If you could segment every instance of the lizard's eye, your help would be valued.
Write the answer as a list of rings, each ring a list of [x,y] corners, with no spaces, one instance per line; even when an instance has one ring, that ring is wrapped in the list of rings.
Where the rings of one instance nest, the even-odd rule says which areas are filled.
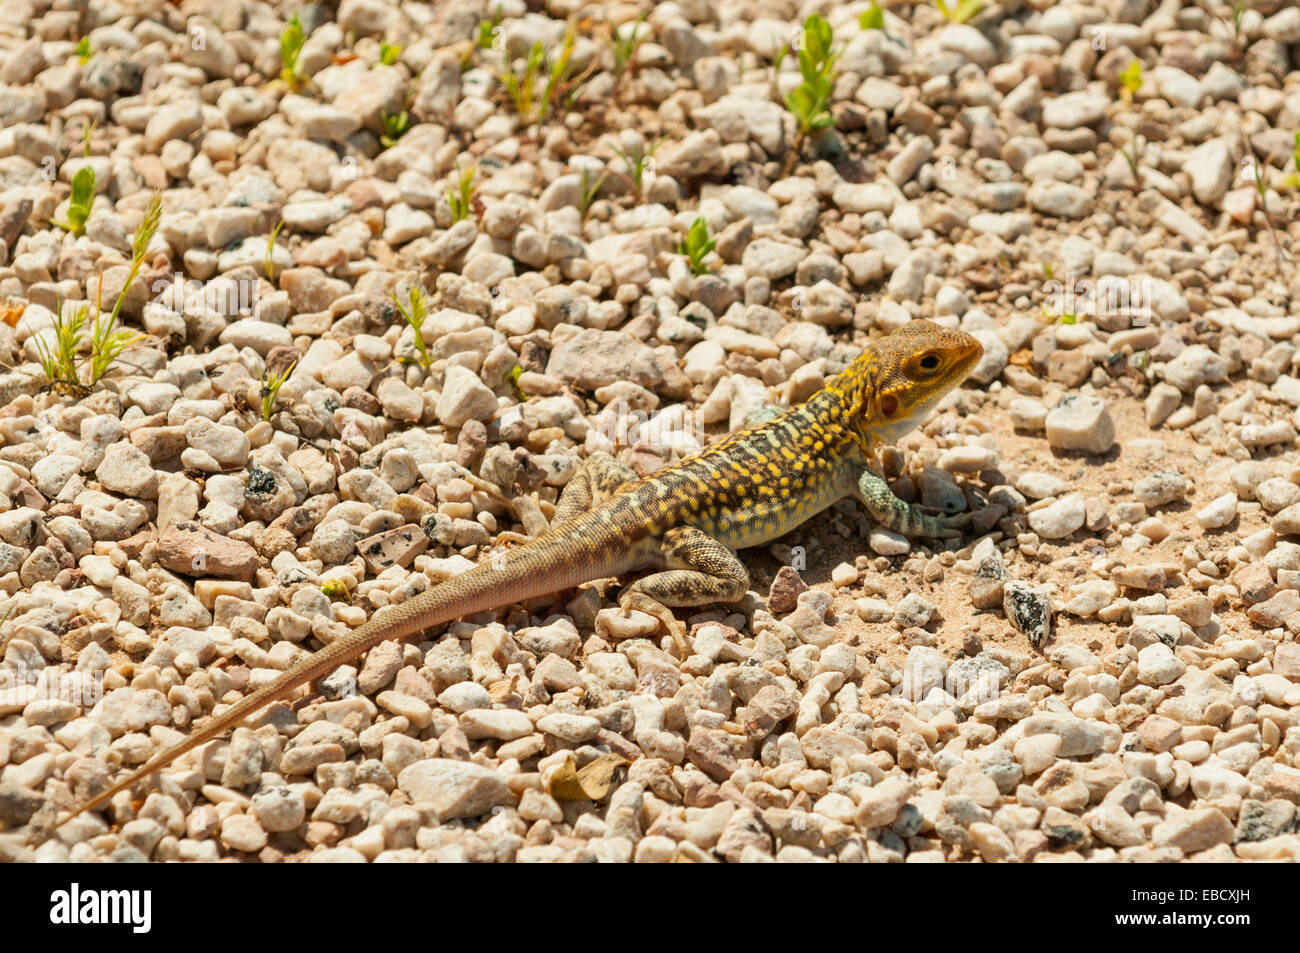
[[[921,368],[928,371],[933,371],[939,367],[940,361],[938,355],[931,353],[922,357],[920,361]]]

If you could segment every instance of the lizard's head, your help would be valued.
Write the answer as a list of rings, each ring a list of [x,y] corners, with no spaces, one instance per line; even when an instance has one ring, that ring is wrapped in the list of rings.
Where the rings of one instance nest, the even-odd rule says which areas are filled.
[[[948,329],[927,320],[913,320],[885,337],[873,342],[845,373],[854,375],[860,397],[863,431],[890,444],[917,426],[948,391],[964,380],[981,358],[983,350],[978,340],[962,331]]]

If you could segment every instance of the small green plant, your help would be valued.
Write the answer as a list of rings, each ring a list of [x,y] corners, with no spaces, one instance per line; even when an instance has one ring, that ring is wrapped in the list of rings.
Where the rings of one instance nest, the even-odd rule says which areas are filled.
[[[502,16],[499,8],[491,18],[479,21],[477,45],[480,49],[489,50],[494,48],[498,29],[502,21]]]
[[[42,336],[36,336],[33,340],[38,353],[38,360],[45,378],[56,390],[81,394],[86,390],[81,384],[76,354],[80,348],[82,335],[89,313],[89,305],[83,305],[65,318],[62,301],[58,301],[53,321],[54,342],[51,347]]]
[[[90,43],[88,37],[82,37],[77,44],[75,52],[80,64],[84,66],[88,61],[92,54]]]
[[[282,63],[281,79],[293,90],[297,90],[305,78],[300,70],[299,57],[305,41],[305,36],[297,13],[295,12],[280,37],[280,51]]]
[[[1050,281],[1054,276],[1055,270],[1053,264],[1049,262],[1042,262],[1042,269],[1045,277]]]
[[[96,184],[95,172],[90,165],[84,165],[72,178],[72,188],[66,222],[51,219],[51,223],[68,231],[79,237],[84,234],[85,225],[92,208]]]
[[[548,63],[544,48],[540,42],[534,44],[521,72],[509,61],[499,78],[520,117],[526,125],[534,125],[539,129],[553,109],[570,107],[589,73],[597,66],[595,59],[583,74],[573,77],[571,62],[577,36],[572,26],[566,32],[561,48],[555,58]],[[546,73],[545,83],[541,83],[544,66]]]
[[[413,331],[414,344],[419,355],[418,363],[427,368],[432,364],[432,359],[427,350],[422,335],[422,326],[427,315],[427,310],[423,289],[417,284],[412,284],[408,291],[409,307],[403,304],[395,293],[390,293],[393,301]]]
[[[1252,154],[1249,158],[1253,172],[1254,182],[1259,201],[1260,210],[1266,226],[1273,240],[1275,252],[1279,262],[1289,260],[1279,241],[1272,222],[1267,200],[1268,192],[1268,187],[1264,178],[1263,163],[1256,160]]]
[[[638,136],[634,145],[625,151],[615,145],[611,148],[623,162],[627,170],[624,176],[632,186],[638,199],[644,198],[647,172],[651,167],[654,154],[662,143],[662,138],[648,148]]]
[[[1121,87],[1120,93],[1121,97],[1126,104],[1131,104],[1143,84],[1143,73],[1141,63],[1136,57],[1129,64],[1118,76]]]
[[[839,53],[832,50],[833,34],[830,24],[818,14],[811,14],[804,23],[798,58],[802,83],[784,97],[787,107],[795,116],[799,124],[801,136],[834,125],[834,120],[829,111],[829,102],[833,87],[834,65]]]
[[[475,189],[473,183],[477,166],[472,165],[460,171],[455,188],[449,188],[447,193],[448,203],[451,211],[453,223],[462,221],[468,218],[473,207]]]
[[[647,17],[648,12],[643,12],[626,35],[621,35],[616,27],[611,23],[609,24],[610,34],[609,46],[613,56],[615,84],[621,83],[622,79],[632,62],[637,50],[646,39],[646,35],[639,32]]]
[[[380,137],[381,143],[387,148],[391,148],[411,128],[411,120],[409,111],[404,109],[394,115],[384,111],[381,115],[384,132]]]
[[[403,50],[403,46],[396,44],[390,44],[385,40],[381,41],[380,56],[379,60],[382,65],[389,66],[395,64]]]
[[[141,223],[134,237],[132,247],[132,257],[127,277],[120,290],[110,316],[105,322],[97,306],[97,315],[90,340],[90,386],[97,384],[120,354],[140,340],[144,335],[117,326],[118,318],[127,294],[143,265],[148,248],[160,224],[162,207],[160,193],[154,193]],[[99,287],[101,294],[103,285],[101,277]]]
[[[1138,160],[1141,149],[1141,141],[1136,134],[1132,138],[1127,148],[1121,149],[1121,153],[1127,162],[1134,179],[1134,188],[1140,188],[1142,181]]]
[[[274,282],[275,278],[274,252],[276,245],[276,240],[285,223],[281,219],[276,225],[271,232],[268,237],[265,253],[264,266],[266,275],[269,281]]]
[[[1046,302],[1040,304],[1040,311],[1049,323],[1053,323],[1058,322],[1063,325],[1072,325],[1077,323],[1077,313],[1073,312],[1064,312],[1059,316],[1055,314]]]
[[[1294,188],[1300,188],[1300,132],[1295,133],[1295,150],[1293,156],[1293,170],[1286,180],[1287,187]]]
[[[692,274],[698,277],[709,272],[703,260],[716,247],[716,241],[710,238],[707,221],[702,217],[697,217],[693,222],[686,236],[679,246],[679,252],[687,257]]]
[[[126,350],[144,337],[137,332],[118,327],[117,321],[127,294],[142,267],[145,255],[159,225],[161,214],[161,198],[156,192],[133,241],[131,262],[127,277],[119,292],[111,314],[105,320],[102,309],[102,300],[96,300],[95,317],[88,343],[89,357],[79,363],[77,356],[83,345],[83,335],[89,319],[90,305],[82,305],[69,317],[64,316],[62,302],[57,302],[54,320],[55,340],[51,348],[38,336],[35,344],[43,373],[54,389],[83,396],[105,375],[113,362]],[[103,278],[101,273],[99,280],[99,295],[103,293]]]
[[[273,413],[280,389],[292,374],[298,361],[294,361],[281,375],[275,375],[265,370],[261,382],[261,415],[263,421],[269,422]]]
[[[97,125],[97,119],[93,119],[83,127],[83,156],[88,158],[91,154],[91,141],[93,133]]]
[[[964,24],[975,18],[983,9],[983,0],[940,0],[935,0],[937,8],[948,22],[958,24]]]
[[[516,364],[505,374],[505,381],[509,383],[513,389],[515,398],[518,402],[522,403],[528,401],[528,396],[522,390],[519,385],[519,380],[523,372],[522,365]]]
[[[1135,57],[1118,75],[1120,86],[1119,92],[1122,102],[1126,105],[1132,105],[1143,84],[1143,72],[1141,62]],[[1138,137],[1135,133],[1130,140],[1129,146],[1121,151],[1129,166],[1134,179],[1134,188],[1141,188],[1142,178],[1138,164],[1140,146]]]
[[[545,50],[539,41],[534,44],[527,59],[522,73],[516,71],[513,63],[509,63],[499,78],[511,99],[516,111],[525,122],[530,122],[536,108],[534,93],[545,57]]]
[[[351,595],[346,583],[339,579],[329,579],[322,583],[320,588],[322,593],[332,600],[347,602],[351,603]]]
[[[859,17],[859,25],[864,30],[884,30],[884,19],[883,10],[875,0],[871,0],[870,5]]]
[[[807,18],[801,32],[801,41],[797,53],[802,82],[784,96],[784,103],[797,120],[798,132],[787,159],[784,172],[788,175],[797,161],[805,141],[810,134],[833,126],[835,121],[828,107],[833,89],[835,64],[840,52],[832,50],[833,34],[830,24],[815,12]],[[786,53],[783,49],[777,58],[776,67],[778,71]]]
[[[607,178],[607,174],[603,172],[592,182],[590,175],[590,168],[584,167],[581,172],[581,180],[579,206],[581,220],[585,222],[597,194]]]
[[[1245,11],[1250,8],[1250,0],[1236,0],[1232,9],[1233,43],[1232,59],[1236,61],[1240,56],[1243,48],[1242,27],[1242,18]]]

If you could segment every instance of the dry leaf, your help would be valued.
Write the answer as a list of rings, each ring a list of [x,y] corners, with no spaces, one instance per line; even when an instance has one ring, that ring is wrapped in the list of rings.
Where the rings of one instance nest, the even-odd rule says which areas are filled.
[[[606,797],[613,785],[616,769],[627,762],[621,755],[611,752],[598,758],[578,770],[571,755],[551,776],[548,785],[550,795],[558,800],[587,800],[598,801]]]
[[[11,299],[4,302],[0,307],[0,320],[12,327],[16,326],[25,311],[26,303]]]

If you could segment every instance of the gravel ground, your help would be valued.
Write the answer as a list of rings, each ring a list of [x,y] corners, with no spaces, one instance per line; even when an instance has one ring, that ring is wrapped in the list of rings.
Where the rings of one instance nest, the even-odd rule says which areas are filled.
[[[1300,859],[1300,271],[1300,177],[1300,7],[1275,0],[1187,2],[1007,0],[958,25],[930,4],[887,3],[881,30],[859,24],[868,3],[684,0],[656,5],[459,0],[431,4],[95,3],[1,0],[0,54],[0,858],[13,860],[508,861],[1218,861]],[[919,316],[965,329],[986,348],[975,374],[885,461],[900,497],[976,510],[970,534],[935,550],[871,526],[857,505],[841,504],[774,545],[743,554],[755,589],[738,605],[688,614],[695,654],[680,663],[650,617],[621,614],[602,584],[471,618],[410,644],[384,643],[310,692],[180,761],[147,796],[52,830],[57,813],[380,608],[508,551],[511,514],[470,476],[551,504],[586,454],[610,449],[643,475],[815,390],[870,338]],[[788,105],[811,12],[834,27],[829,128],[804,136]],[[51,386],[40,361],[77,310],[88,309],[79,377]],[[544,53],[532,114],[567,55],[544,115],[521,115],[500,74],[523,74],[536,43]],[[120,294],[125,350],[98,373],[88,343]],[[680,246],[698,218],[716,244],[693,271]],[[419,339],[402,315],[414,286],[427,296]],[[282,37],[294,22],[306,40],[283,76]],[[133,248],[157,193],[162,220]]]

